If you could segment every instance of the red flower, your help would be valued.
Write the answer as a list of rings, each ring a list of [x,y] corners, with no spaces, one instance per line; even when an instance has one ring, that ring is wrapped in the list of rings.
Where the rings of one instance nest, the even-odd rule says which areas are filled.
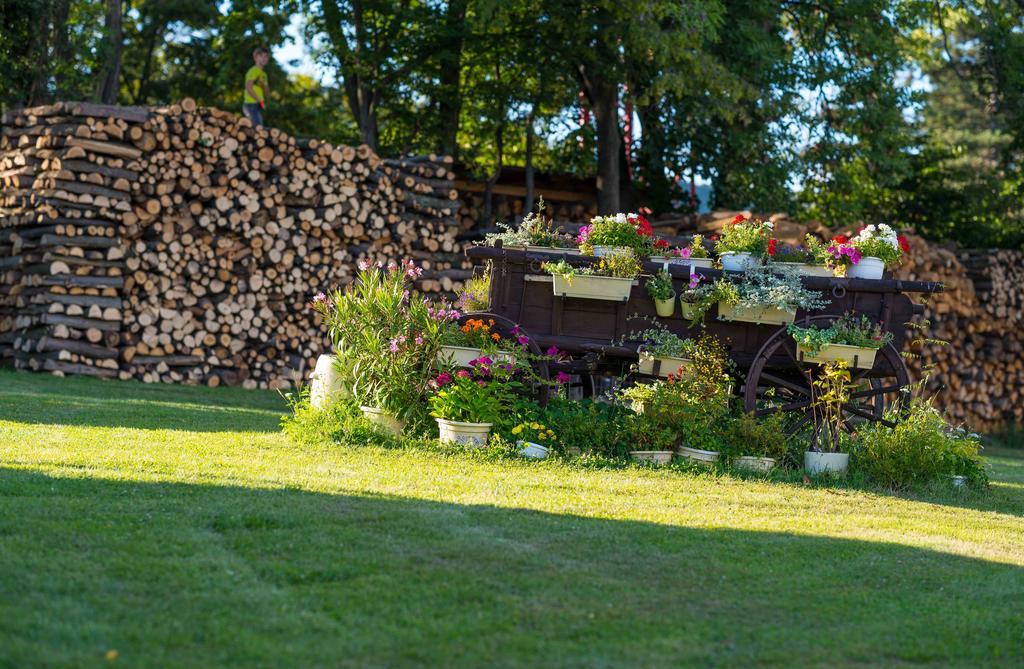
[[[669,243],[663,239],[659,239],[654,243],[654,247],[660,249],[664,249],[669,247]]]
[[[897,239],[901,250],[905,253],[907,253],[910,251],[910,247],[909,243],[907,239],[904,235],[898,235]]]
[[[832,241],[839,244],[845,244],[849,242],[849,237],[845,235],[841,234],[832,238]]]
[[[740,214],[739,214],[735,216],[735,217],[730,223],[729,225],[734,226],[744,221],[745,219],[744,215]]]
[[[713,234],[710,238],[711,241],[717,241],[719,237],[719,235],[717,234]]]
[[[776,252],[777,239],[769,239],[768,244],[767,251],[769,256],[774,256]]]
[[[639,234],[643,236],[653,236],[653,231],[652,226],[646,218],[638,214],[633,220],[633,222]]]

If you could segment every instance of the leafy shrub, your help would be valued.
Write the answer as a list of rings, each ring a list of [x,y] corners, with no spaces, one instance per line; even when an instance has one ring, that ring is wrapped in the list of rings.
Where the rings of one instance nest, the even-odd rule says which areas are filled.
[[[722,436],[728,450],[731,454],[773,458],[780,460],[788,454],[789,440],[784,430],[784,414],[779,411],[762,418],[756,418],[753,412],[744,412],[732,417],[726,421]]]
[[[675,449],[676,440],[673,431],[652,420],[645,414],[638,414],[634,413],[626,417],[624,421],[624,434],[631,451],[670,451]]]
[[[311,447],[333,444],[351,446],[381,444],[388,445],[396,443],[394,437],[363,417],[361,410],[354,402],[347,400],[337,401],[322,409],[313,408],[309,402],[308,392],[304,391],[297,396],[287,397],[293,413],[282,417],[281,424],[282,430],[288,439],[297,445]]]
[[[473,276],[464,283],[463,289],[456,303],[456,307],[461,310],[468,312],[486,311],[489,307],[489,297],[491,277],[489,269],[485,274],[478,276]]]
[[[575,401],[554,398],[541,410],[538,421],[546,425],[558,435],[559,441],[568,448],[579,448],[583,454],[590,453],[608,457],[625,457],[631,449],[625,437],[625,425],[630,412],[617,405],[600,403],[589,400]]]
[[[898,421],[892,429],[881,423],[872,423],[860,429],[853,438],[852,463],[876,483],[891,489],[906,489],[958,475],[965,476],[970,486],[981,487],[987,483],[987,475],[978,454],[981,447],[979,436],[960,428],[951,428],[937,409],[926,399],[916,398],[912,403],[909,413],[903,420],[895,411],[888,414],[887,419]]]

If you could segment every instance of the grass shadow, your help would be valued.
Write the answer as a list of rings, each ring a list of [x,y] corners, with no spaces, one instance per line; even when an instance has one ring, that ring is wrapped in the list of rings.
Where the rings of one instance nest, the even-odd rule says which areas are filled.
[[[245,431],[270,432],[278,430],[280,417],[287,408],[279,394],[272,391],[251,391],[238,388],[211,388],[162,384],[146,384],[136,381],[112,381],[82,377],[45,377],[35,373],[0,370],[0,420],[45,424],[201,431]]]
[[[97,666],[109,650],[116,650],[125,666],[228,667],[330,666],[605,667],[632,666],[854,666],[910,663],[934,666],[1019,666],[1024,660],[1023,568],[890,543],[711,528],[691,528],[391,497],[318,494],[305,491],[55,477],[25,470],[0,469],[0,630],[0,666]]]

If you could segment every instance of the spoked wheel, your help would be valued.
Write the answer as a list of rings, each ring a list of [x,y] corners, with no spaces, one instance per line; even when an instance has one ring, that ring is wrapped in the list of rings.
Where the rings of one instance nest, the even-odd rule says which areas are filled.
[[[547,360],[538,345],[526,330],[505,317],[487,312],[475,312],[462,315],[459,320],[459,326],[463,325],[470,320],[481,320],[490,325],[492,332],[496,332],[504,339],[516,341],[521,337],[526,336],[525,346],[530,354],[530,364],[534,372],[541,382],[532,384],[532,395],[541,406],[546,406],[549,394],[550,369]]]
[[[787,434],[794,435],[808,430],[817,435],[821,427],[820,409],[816,411],[815,400],[819,391],[814,382],[820,378],[821,365],[800,360],[794,340],[783,327],[766,342],[756,356],[746,377],[743,393],[745,410],[761,417],[781,412],[786,414],[785,427]],[[900,354],[890,343],[877,352],[874,366],[870,369],[850,368],[850,399],[843,406],[843,427],[848,433],[865,421],[879,422],[891,426],[895,424],[886,417],[886,408],[892,406],[904,407],[909,399],[910,375]],[[802,322],[827,327],[837,318],[833,316],[817,316]]]

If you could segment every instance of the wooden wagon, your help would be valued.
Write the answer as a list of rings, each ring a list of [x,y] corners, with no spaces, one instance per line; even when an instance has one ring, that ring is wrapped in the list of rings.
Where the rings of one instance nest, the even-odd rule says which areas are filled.
[[[584,394],[597,394],[609,379],[636,376],[639,341],[629,341],[630,333],[646,328],[635,317],[655,317],[655,305],[640,279],[634,282],[628,301],[616,302],[554,295],[551,276],[542,270],[542,263],[563,259],[577,266],[597,262],[596,258],[547,252],[505,249],[499,246],[472,248],[466,254],[478,265],[491,265],[489,318],[494,318],[502,328],[527,334],[536,354],[556,346],[566,357],[540,366],[539,372],[546,377],[562,371],[582,380]],[[856,387],[843,411],[848,421],[883,421],[887,404],[906,402],[911,378],[900,351],[904,348],[908,322],[923,312],[923,305],[913,304],[907,293],[929,294],[943,290],[940,283],[893,280],[870,280],[827,277],[803,277],[805,287],[822,292],[830,298],[828,307],[811,313],[797,312],[796,324],[826,326],[845,313],[865,314],[892,334],[892,341],[879,350],[872,365],[851,370],[851,381]],[[746,410],[762,415],[782,410],[792,415],[787,428],[794,433],[815,419],[812,407],[813,382],[818,367],[801,355],[785,326],[721,320],[715,307],[705,315],[703,328],[695,328],[677,311],[673,317],[657,319],[673,333],[682,338],[699,336],[702,330],[718,337],[726,347],[737,369],[736,389]],[[691,268],[687,265],[667,265],[678,295],[689,281]],[[722,270],[700,268],[693,271],[712,281],[721,276]],[[664,267],[661,263],[643,262],[644,274],[652,274]]]

